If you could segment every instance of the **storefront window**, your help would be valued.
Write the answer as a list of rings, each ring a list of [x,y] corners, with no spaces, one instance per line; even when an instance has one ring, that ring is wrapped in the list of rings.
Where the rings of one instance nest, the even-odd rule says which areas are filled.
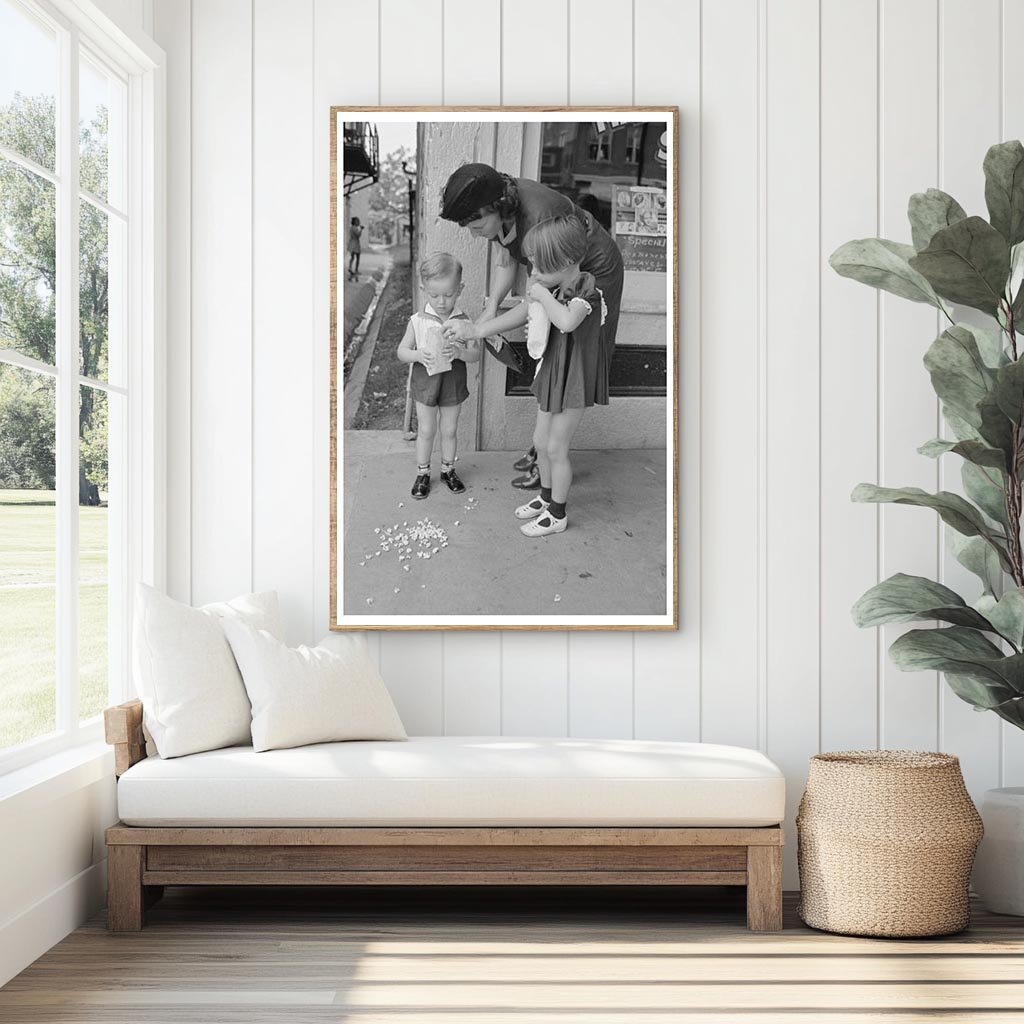
[[[670,270],[668,259],[666,124],[647,122],[550,122],[543,124],[539,181],[566,195],[590,214],[613,236],[622,254],[625,272],[622,307],[611,381],[612,394],[641,396],[665,394],[667,365],[665,356],[666,278]],[[513,380],[510,374],[510,394],[528,385],[529,380]]]

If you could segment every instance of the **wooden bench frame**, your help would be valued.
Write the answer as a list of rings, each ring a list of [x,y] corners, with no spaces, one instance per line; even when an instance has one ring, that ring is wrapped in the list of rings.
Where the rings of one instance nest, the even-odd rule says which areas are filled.
[[[777,826],[756,828],[584,827],[135,827],[119,823],[106,830],[108,853],[108,927],[113,931],[138,931],[143,925],[146,908],[161,897],[165,885],[717,885],[746,886],[747,924],[752,931],[779,931],[782,926],[782,829]],[[147,756],[140,701],[131,701],[104,712],[106,741],[114,746],[116,776]]]

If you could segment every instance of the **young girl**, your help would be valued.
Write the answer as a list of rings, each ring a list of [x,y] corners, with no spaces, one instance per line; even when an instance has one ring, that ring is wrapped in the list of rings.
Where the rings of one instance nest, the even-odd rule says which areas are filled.
[[[520,528],[526,536],[537,537],[564,532],[568,526],[566,503],[573,474],[569,455],[572,439],[587,407],[608,402],[608,365],[611,349],[601,344],[601,330],[606,314],[603,296],[592,275],[581,271],[580,264],[587,250],[587,228],[574,213],[541,221],[528,231],[522,246],[535,271],[527,287],[528,298],[540,302],[551,321],[548,342],[531,388],[540,403],[534,441],[541,482],[540,496],[514,510],[517,518],[528,521]]]
[[[363,231],[360,220],[357,216],[352,216],[350,224],[347,246],[349,254],[348,271],[348,280],[358,280],[359,265],[361,252],[361,235]]]
[[[411,389],[416,402],[417,424],[417,474],[411,492],[413,498],[424,499],[430,494],[430,460],[438,425],[441,433],[441,479],[452,493],[462,493],[466,488],[454,470],[457,448],[457,426],[462,403],[468,398],[466,363],[480,360],[480,351],[475,343],[460,343],[443,337],[443,328],[452,321],[467,318],[457,307],[457,300],[463,289],[461,262],[447,253],[435,253],[423,261],[419,269],[420,279],[426,300],[424,311],[412,316],[397,352],[399,360],[412,364]]]

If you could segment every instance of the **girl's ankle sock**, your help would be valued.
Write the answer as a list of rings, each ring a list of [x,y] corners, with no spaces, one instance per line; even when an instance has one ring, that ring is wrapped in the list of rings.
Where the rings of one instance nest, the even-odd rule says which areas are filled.
[[[551,501],[548,506],[547,512],[555,519],[562,519],[566,517],[566,503]]]
[[[417,464],[417,472],[419,475],[428,474],[429,476],[430,470],[430,464],[429,462],[426,464]]]
[[[447,473],[451,472],[454,468],[454,460],[450,462],[442,460],[441,465],[441,473]]]
[[[545,502],[550,503],[551,501],[551,488],[542,486],[540,490],[540,496]]]

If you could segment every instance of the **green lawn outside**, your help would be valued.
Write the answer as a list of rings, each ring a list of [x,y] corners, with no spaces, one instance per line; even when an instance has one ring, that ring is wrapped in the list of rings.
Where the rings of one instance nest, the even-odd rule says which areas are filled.
[[[50,732],[55,728],[56,530],[56,505],[53,491],[0,490],[0,750]],[[80,578],[79,600],[79,667],[81,691],[81,719],[98,715],[107,704],[107,508],[79,507]]]

